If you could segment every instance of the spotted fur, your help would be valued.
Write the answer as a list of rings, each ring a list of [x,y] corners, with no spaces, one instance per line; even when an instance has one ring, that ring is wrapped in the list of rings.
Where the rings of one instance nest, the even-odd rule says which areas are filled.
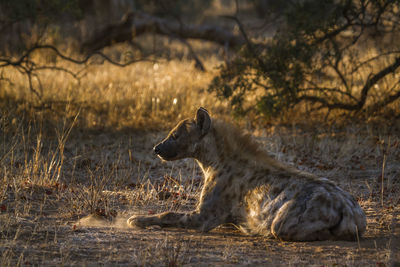
[[[127,220],[130,226],[146,227],[152,225],[158,225],[162,227],[178,227],[196,229],[206,232],[224,223],[232,223],[238,225],[244,232],[278,238],[283,240],[306,241],[332,239],[357,240],[366,229],[366,220],[364,212],[352,196],[327,179],[318,177],[283,164],[270,157],[248,136],[244,135],[236,128],[219,120],[212,120],[205,109],[201,108],[197,111],[195,119],[182,120],[154,150],[157,155],[164,160],[176,160],[184,158],[194,158],[202,169],[205,179],[198,205],[195,211],[188,213],[167,212],[150,216],[133,216]]]

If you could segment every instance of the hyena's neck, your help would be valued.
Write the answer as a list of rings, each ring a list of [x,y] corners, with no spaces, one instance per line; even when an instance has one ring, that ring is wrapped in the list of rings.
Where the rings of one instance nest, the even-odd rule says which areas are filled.
[[[209,133],[203,138],[199,151],[196,157],[196,160],[203,172],[207,176],[211,172],[215,172],[223,163],[223,158],[219,150],[220,146],[217,146],[217,142],[213,133],[215,129],[211,129]]]
[[[206,177],[213,175],[230,172],[230,170],[238,169],[242,166],[254,165],[258,164],[257,155],[261,153],[253,142],[249,137],[245,136],[237,129],[230,125],[220,121],[215,121],[209,132],[203,139],[197,154],[196,159],[203,172]]]
[[[295,175],[295,176],[309,178],[315,178],[314,175],[300,171],[295,168],[279,162],[272,158],[255,143],[248,135],[244,135],[241,131],[229,124],[219,121],[215,121],[209,133],[203,139],[199,150],[196,159],[204,174],[206,179],[208,178],[212,179],[214,176],[229,172],[234,175],[234,171],[242,174],[243,169],[256,173],[256,176],[264,177],[268,180],[270,175],[283,178]]]

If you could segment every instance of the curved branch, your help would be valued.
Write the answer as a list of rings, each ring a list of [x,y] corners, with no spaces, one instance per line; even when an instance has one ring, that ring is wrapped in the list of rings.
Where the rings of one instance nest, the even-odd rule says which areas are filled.
[[[364,107],[369,90],[377,83],[387,75],[396,71],[396,69],[400,67],[400,57],[398,57],[393,64],[390,65],[383,69],[379,72],[374,75],[371,75],[368,79],[361,91],[361,96],[357,103],[353,104],[343,103],[331,103],[326,99],[315,96],[305,95],[300,96],[296,99],[295,104],[297,104],[303,101],[307,101],[313,103],[318,103],[325,107],[329,109],[341,109],[351,111],[360,111]],[[400,98],[400,91],[397,91],[396,93],[389,96],[383,100],[373,105],[370,109],[369,113],[373,113],[386,105],[391,103]]]
[[[151,60],[144,58],[137,59],[129,61],[125,63],[120,63],[113,60],[102,52],[97,51],[87,55],[84,59],[81,60],[72,58],[63,54],[55,47],[51,45],[41,45],[33,48],[30,52],[31,54],[34,50],[41,49],[49,49],[56,53],[61,59],[71,62],[75,64],[84,64],[88,62],[92,57],[97,55],[101,57],[106,61],[114,65],[121,67],[125,67],[137,62],[144,61],[149,61],[154,62],[154,60]]]
[[[387,75],[391,73],[394,73],[399,66],[400,68],[400,57],[397,57],[393,64],[390,65],[383,69],[379,72],[376,74],[371,76],[367,81],[361,91],[361,97],[358,103],[354,106],[354,110],[360,110],[364,105],[365,104],[368,93],[372,86],[373,86],[377,83]]]
[[[312,88],[304,88],[297,90],[300,92],[313,92],[311,91],[320,92],[328,92],[343,95],[341,96],[345,96],[351,99],[356,102],[359,100],[349,93],[336,88],[324,87],[318,87],[314,84],[309,81],[308,82],[316,87]]]
[[[66,61],[76,64],[84,64],[88,62],[92,57],[97,55],[101,57],[106,61],[114,65],[121,67],[125,67],[137,62],[144,61],[148,61],[153,62],[156,60],[151,60],[144,58],[137,59],[129,61],[125,63],[120,63],[113,60],[102,52],[97,51],[87,55],[84,59],[79,60],[65,55],[58,50],[55,46],[49,45],[36,45],[26,51],[24,55],[23,55],[17,60],[13,61],[6,58],[0,58],[0,62],[3,63],[0,67],[4,67],[9,65],[16,66],[20,65],[24,62],[29,62],[25,60],[31,55],[31,54],[37,50],[46,49],[51,50],[56,53],[57,56]]]

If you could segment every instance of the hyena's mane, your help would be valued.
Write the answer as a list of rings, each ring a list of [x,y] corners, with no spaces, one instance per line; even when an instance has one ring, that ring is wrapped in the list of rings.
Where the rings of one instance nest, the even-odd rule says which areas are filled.
[[[264,166],[271,170],[274,170],[278,172],[284,172],[289,174],[302,176],[306,178],[317,178],[313,174],[301,171],[289,165],[283,163],[273,158],[263,147],[259,142],[255,141],[251,134],[241,129],[233,124],[220,119],[217,119],[212,122],[213,133],[216,140],[216,145],[219,146],[218,151],[224,151],[224,153],[233,157],[238,156],[256,166]]]
[[[213,132],[217,142],[217,146],[219,144],[223,145],[223,148],[226,153],[231,153],[252,154],[266,153],[260,149],[260,145],[252,138],[250,134],[245,132],[241,130],[235,125],[224,121],[219,119],[215,119],[217,120],[213,120]]]

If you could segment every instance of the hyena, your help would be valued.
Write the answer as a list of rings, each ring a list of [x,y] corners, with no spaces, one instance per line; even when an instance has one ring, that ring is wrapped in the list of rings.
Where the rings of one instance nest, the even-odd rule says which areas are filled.
[[[144,227],[157,224],[162,227],[176,227],[196,229],[205,232],[225,223],[232,223],[240,227],[245,233],[262,235],[285,240],[302,241],[325,240],[357,240],[366,229],[366,220],[364,212],[352,196],[327,179],[318,177],[283,164],[272,158],[255,143],[250,137],[231,125],[216,119],[211,119],[209,113],[203,108],[199,108],[194,119],[187,119],[178,123],[163,141],[154,147],[154,152],[163,160],[169,161],[187,158],[194,158],[204,173],[204,182],[197,208],[192,212],[187,213],[167,212],[150,216],[133,216],[128,219],[128,225],[135,227]]]

